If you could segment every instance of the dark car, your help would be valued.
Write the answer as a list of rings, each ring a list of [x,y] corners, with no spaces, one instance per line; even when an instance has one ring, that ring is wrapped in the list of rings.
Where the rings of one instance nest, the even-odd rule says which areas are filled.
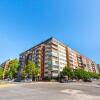
[[[60,78],[60,82],[63,83],[67,83],[68,81],[68,76],[64,76]]]
[[[85,79],[82,81],[87,82],[92,82],[92,80],[90,79]]]

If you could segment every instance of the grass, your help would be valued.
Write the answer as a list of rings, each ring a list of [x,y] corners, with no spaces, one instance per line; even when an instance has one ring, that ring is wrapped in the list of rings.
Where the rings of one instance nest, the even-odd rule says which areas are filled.
[[[14,86],[14,84],[11,84],[4,81],[0,81],[0,89],[3,88],[8,88]]]

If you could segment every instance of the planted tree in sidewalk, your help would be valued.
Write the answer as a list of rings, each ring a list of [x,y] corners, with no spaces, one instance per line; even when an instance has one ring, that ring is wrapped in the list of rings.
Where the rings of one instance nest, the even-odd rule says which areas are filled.
[[[12,59],[14,60],[11,60],[6,68],[4,68],[3,75],[3,79],[10,78],[8,79],[12,79],[16,78],[18,72],[19,62],[17,59]]]
[[[21,78],[22,80],[27,78],[27,74],[25,70],[25,66],[26,67],[25,65],[21,73]]]
[[[83,76],[82,71],[84,70],[80,69],[74,69],[74,78],[79,79],[77,80],[82,79]]]
[[[34,62],[30,61],[28,61],[26,65],[24,67],[22,73],[22,78],[28,78],[33,80],[33,78],[37,77],[40,73],[39,69]]]
[[[13,59],[15,60],[11,60],[9,63],[8,68],[8,78],[13,79],[17,77],[18,69],[19,65],[19,61],[17,59]]]
[[[26,65],[24,66],[23,73],[24,73],[26,78],[28,78],[32,79],[33,75],[34,75],[35,65],[32,61],[28,61]]]
[[[82,75],[83,73],[82,78],[83,80],[87,80],[91,78],[90,74],[88,74],[90,73],[84,70],[83,71]]]
[[[79,69],[74,69],[74,74],[75,78],[79,80],[80,79],[90,79],[91,78],[89,72],[88,72],[83,69],[77,68]]]
[[[66,67],[66,65],[61,73],[63,76],[68,76],[68,79],[72,79],[73,77],[73,69],[69,67]]]
[[[3,78],[3,70],[1,66],[0,68],[0,80],[4,79]]]
[[[37,67],[35,67],[34,74],[35,79],[39,80],[37,79],[40,75],[40,69]]]
[[[73,69],[69,67],[65,67],[61,73],[63,76],[68,76],[68,78],[74,78],[78,80],[80,79],[85,80],[92,79],[90,78],[100,79],[100,74],[99,74],[92,72],[88,72],[81,68]]]
[[[99,79],[100,78],[100,74],[92,72],[89,72],[89,73],[91,77],[92,78]]]

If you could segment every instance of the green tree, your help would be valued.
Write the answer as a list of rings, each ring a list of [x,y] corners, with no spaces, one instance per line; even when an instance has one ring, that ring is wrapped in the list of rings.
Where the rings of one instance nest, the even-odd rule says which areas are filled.
[[[79,69],[74,69],[74,74],[75,78],[79,80],[80,79],[86,80],[91,78],[90,73],[84,70],[85,69],[81,69],[77,68]]]
[[[26,74],[27,79],[28,78],[32,78],[34,74],[35,66],[35,65],[32,61],[28,61],[28,63],[24,66],[24,70]]]
[[[4,78],[8,78],[12,79],[16,78],[18,72],[19,62],[17,59],[14,59],[10,61],[8,67],[5,69],[4,70],[3,76]]]
[[[22,79],[26,79],[27,78],[27,74],[25,70],[25,68],[24,68],[21,73],[21,77]],[[24,65],[24,67],[25,67],[25,66]]]
[[[30,61],[28,61],[26,65],[23,67],[22,74],[22,79],[29,78],[33,80],[33,78],[40,76],[40,71],[38,67],[34,62]]]
[[[82,73],[84,73],[82,71],[84,70],[80,69],[74,69],[74,77],[77,79],[82,79],[83,75]]]
[[[69,67],[66,67],[66,65],[61,73],[63,76],[68,76],[68,80],[69,79],[71,78],[72,80],[73,76],[73,69]]]
[[[40,69],[37,67],[35,67],[34,74],[35,78],[36,77],[40,76]]]
[[[37,67],[35,67],[34,72],[34,76],[32,80],[33,80],[37,81],[40,75],[40,69]]]
[[[11,79],[16,78],[18,72],[19,62],[17,59],[13,59],[15,60],[11,60],[9,64],[9,72],[8,77]]]
[[[92,79],[93,78],[99,79],[100,78],[100,74],[92,72],[89,72],[89,73]]]
[[[3,77],[3,70],[1,66],[0,68],[0,79],[4,78]]]
[[[90,73],[84,70],[83,71],[82,75],[83,73],[82,78],[83,80],[87,80],[91,78],[90,74],[88,74]]]

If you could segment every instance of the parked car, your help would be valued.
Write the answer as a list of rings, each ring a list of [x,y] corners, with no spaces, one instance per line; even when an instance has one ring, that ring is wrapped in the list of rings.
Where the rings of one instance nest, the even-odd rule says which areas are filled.
[[[67,83],[68,81],[68,76],[63,76],[61,77],[60,78],[60,82],[63,83]]]
[[[92,80],[90,79],[85,79],[82,81],[87,82],[92,82]]]

